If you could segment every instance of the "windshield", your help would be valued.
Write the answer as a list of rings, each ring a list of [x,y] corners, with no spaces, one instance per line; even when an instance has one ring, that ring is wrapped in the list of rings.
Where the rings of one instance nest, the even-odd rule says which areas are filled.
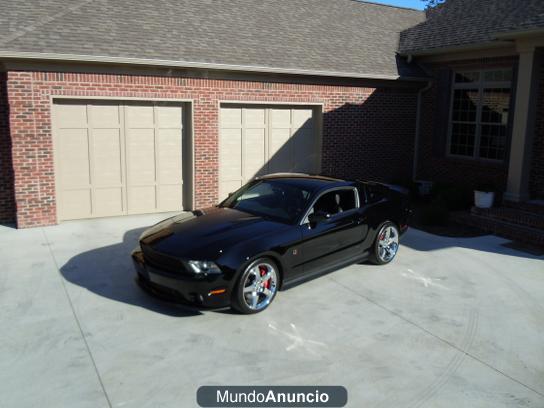
[[[307,206],[311,192],[298,186],[276,180],[260,180],[247,184],[224,201],[220,206],[240,210],[251,214],[273,219],[277,221],[291,224],[296,222],[302,215]]]

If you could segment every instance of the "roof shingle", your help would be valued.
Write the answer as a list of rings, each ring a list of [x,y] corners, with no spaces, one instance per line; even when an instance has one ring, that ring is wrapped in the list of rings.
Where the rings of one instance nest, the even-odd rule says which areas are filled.
[[[64,0],[0,0],[0,54],[17,53],[43,53],[101,57],[129,58],[196,63],[223,64],[231,66],[264,67],[279,69],[391,77],[413,76],[417,69],[396,57],[400,31],[424,21],[424,12],[350,0],[118,0],[84,0],[68,3]]]
[[[430,11],[427,20],[402,32],[400,39],[399,52],[403,55],[436,49],[452,47],[459,47],[474,44],[493,42],[498,34],[507,33],[513,31],[544,28],[544,0],[447,0],[445,3]]]

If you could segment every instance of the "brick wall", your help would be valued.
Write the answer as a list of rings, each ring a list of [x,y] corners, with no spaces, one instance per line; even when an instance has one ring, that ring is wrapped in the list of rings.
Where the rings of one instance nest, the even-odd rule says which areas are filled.
[[[172,77],[139,76],[108,74],[57,73],[10,71],[7,78],[17,211],[17,223],[20,228],[56,223],[55,186],[50,112],[52,96],[59,95],[78,97],[92,96],[123,98],[131,97],[152,98],[192,99],[194,103],[195,165],[195,194],[197,207],[205,207],[216,203],[218,195],[218,126],[219,100],[308,103],[324,103],[322,172],[338,176],[368,178],[386,181],[400,180],[411,173],[415,116],[416,94],[414,88],[399,88],[395,89],[268,82],[260,82]]]
[[[540,71],[540,81],[538,98],[534,139],[532,157],[530,180],[530,194],[531,198],[543,200],[544,198],[544,62],[541,62]],[[540,59],[543,61],[544,57]]]
[[[449,93],[451,89],[447,89],[448,95],[440,95],[439,84],[441,73],[467,69],[480,69],[502,67],[515,67],[518,60],[514,57],[502,57],[477,60],[471,60],[429,64],[427,68],[434,77],[435,81],[431,89],[424,94],[422,104],[421,137],[419,145],[418,179],[438,182],[453,183],[467,185],[472,188],[481,183],[492,183],[501,191],[505,191],[508,171],[508,158],[499,163],[468,158],[455,158],[447,155],[447,136],[450,105]],[[508,151],[510,141],[507,141]],[[446,109],[442,106],[447,103]]]
[[[0,72],[0,223],[12,223],[15,219],[15,209],[13,185],[13,176],[11,154],[11,145],[9,129],[9,116],[7,96],[6,80],[7,74]]]

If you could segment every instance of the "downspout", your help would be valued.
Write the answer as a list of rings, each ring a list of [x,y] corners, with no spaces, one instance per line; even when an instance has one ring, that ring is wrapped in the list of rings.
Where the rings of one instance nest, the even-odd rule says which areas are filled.
[[[429,80],[426,86],[418,91],[417,101],[416,120],[415,132],[414,149],[414,154],[412,174],[412,180],[415,182],[417,178],[417,174],[419,155],[419,148],[421,129],[421,115],[423,95],[426,92],[432,87],[434,81]]]

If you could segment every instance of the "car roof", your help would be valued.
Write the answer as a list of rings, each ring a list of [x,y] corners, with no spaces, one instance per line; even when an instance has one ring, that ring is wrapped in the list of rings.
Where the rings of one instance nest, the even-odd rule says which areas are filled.
[[[276,173],[255,178],[258,180],[280,180],[297,187],[312,191],[316,191],[324,189],[344,186],[353,184],[352,182],[336,178],[320,175],[314,175],[295,173]]]

